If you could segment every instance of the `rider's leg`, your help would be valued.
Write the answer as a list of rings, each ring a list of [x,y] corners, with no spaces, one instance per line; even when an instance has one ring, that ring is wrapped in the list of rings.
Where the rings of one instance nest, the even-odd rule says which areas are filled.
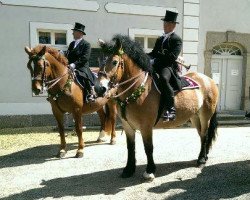
[[[85,80],[85,85],[87,93],[86,98],[87,102],[94,102],[96,97],[95,89],[94,88],[94,84],[93,86],[89,80]]]
[[[169,82],[169,81],[171,77],[171,72],[169,68],[163,68],[160,74],[162,87],[162,94],[164,99],[165,105],[166,110],[165,111],[162,117],[164,121],[170,121],[175,120],[175,116],[176,112],[174,105],[174,92]]]

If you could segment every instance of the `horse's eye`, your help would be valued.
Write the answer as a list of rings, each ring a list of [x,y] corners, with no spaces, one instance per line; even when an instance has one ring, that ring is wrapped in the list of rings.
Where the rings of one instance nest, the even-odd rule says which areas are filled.
[[[118,61],[115,60],[112,62],[113,66],[116,66],[118,62]]]

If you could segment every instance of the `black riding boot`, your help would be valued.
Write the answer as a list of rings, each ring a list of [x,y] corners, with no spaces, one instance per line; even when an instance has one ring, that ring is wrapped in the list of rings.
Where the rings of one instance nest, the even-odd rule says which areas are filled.
[[[172,121],[174,121],[176,117],[176,111],[174,105],[174,93],[172,88],[169,83],[166,83],[164,84],[165,86],[162,92],[163,92],[163,96],[165,103],[166,101],[165,107],[165,111],[162,116],[163,120],[163,122]]]
[[[163,118],[163,122],[172,121],[174,121],[176,118],[176,111],[174,106],[172,107],[167,109],[164,113],[162,117]]]
[[[89,81],[86,81],[86,85],[87,87],[86,92],[87,90],[86,101],[87,103],[91,102],[95,102],[96,96],[95,90],[93,85],[92,87],[91,84]]]

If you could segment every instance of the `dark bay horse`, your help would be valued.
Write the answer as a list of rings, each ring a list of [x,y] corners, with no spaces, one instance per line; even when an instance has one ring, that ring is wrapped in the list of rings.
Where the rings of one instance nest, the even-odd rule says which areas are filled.
[[[75,123],[75,128],[78,138],[78,148],[76,156],[78,158],[83,156],[84,141],[82,135],[82,114],[88,114],[97,111],[101,121],[101,131],[98,140],[101,142],[106,132],[111,132],[111,143],[115,144],[115,131],[116,109],[115,104],[110,100],[106,107],[108,111],[105,114],[103,107],[108,101],[108,96],[101,98],[97,98],[96,102],[92,103],[84,103],[83,99],[84,95],[84,91],[80,87],[72,78],[72,75],[67,67],[67,59],[54,48],[39,45],[32,49],[25,47],[25,51],[29,56],[29,61],[27,65],[30,71],[32,79],[32,90],[37,95],[42,93],[44,85],[46,85],[48,89],[48,100],[51,104],[53,114],[57,122],[60,135],[60,141],[61,143],[59,153],[56,155],[61,158],[65,156],[66,152],[66,144],[63,121],[64,113],[72,113]],[[32,62],[34,66],[32,68]],[[106,115],[108,112],[109,116]]]
[[[136,130],[140,130],[142,137],[147,158],[147,166],[144,175],[144,179],[154,179],[154,175],[156,168],[153,157],[153,148],[152,135],[153,127],[160,128],[167,128],[179,126],[190,120],[197,130],[200,137],[201,147],[197,162],[198,165],[204,165],[208,157],[209,149],[212,145],[212,140],[215,140],[217,125],[216,112],[216,108],[218,101],[218,89],[214,81],[205,75],[198,73],[188,73],[186,76],[191,78],[199,84],[200,88],[191,90],[183,90],[177,93],[175,97],[175,105],[177,112],[176,121],[164,122],[160,118],[155,126],[157,120],[160,101],[160,94],[153,81],[151,74],[152,72],[148,57],[140,46],[129,38],[125,36],[118,35],[113,38],[112,43],[105,43],[99,40],[101,48],[108,56],[105,66],[101,69],[99,79],[101,83],[105,83],[109,80],[109,85],[113,85],[114,87],[118,88],[116,98],[118,97],[119,110],[118,114],[121,118],[122,124],[126,134],[128,154],[127,164],[121,176],[125,178],[133,175],[136,167],[135,150],[135,134]]]

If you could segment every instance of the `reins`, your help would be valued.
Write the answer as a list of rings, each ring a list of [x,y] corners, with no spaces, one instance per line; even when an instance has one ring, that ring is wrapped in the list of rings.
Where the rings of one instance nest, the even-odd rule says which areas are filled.
[[[139,80],[138,78],[136,81],[132,83],[129,87],[120,93],[114,96],[111,97],[113,98],[117,98],[119,97],[131,89]],[[143,74],[144,72],[143,70],[142,72],[138,74],[138,75],[129,79],[125,81],[120,83],[120,84],[115,85],[114,87],[118,87],[117,88],[121,86],[122,85],[123,85],[137,78]],[[149,73],[145,72],[146,74],[145,78],[141,85],[142,86],[144,86],[148,76],[148,74]]]
[[[61,76],[56,78],[49,81],[45,81],[45,85],[50,85],[48,84],[53,83],[46,89],[48,90],[54,87],[62,78],[68,74],[69,74],[69,70],[66,71],[68,72],[66,72],[62,75]]]

